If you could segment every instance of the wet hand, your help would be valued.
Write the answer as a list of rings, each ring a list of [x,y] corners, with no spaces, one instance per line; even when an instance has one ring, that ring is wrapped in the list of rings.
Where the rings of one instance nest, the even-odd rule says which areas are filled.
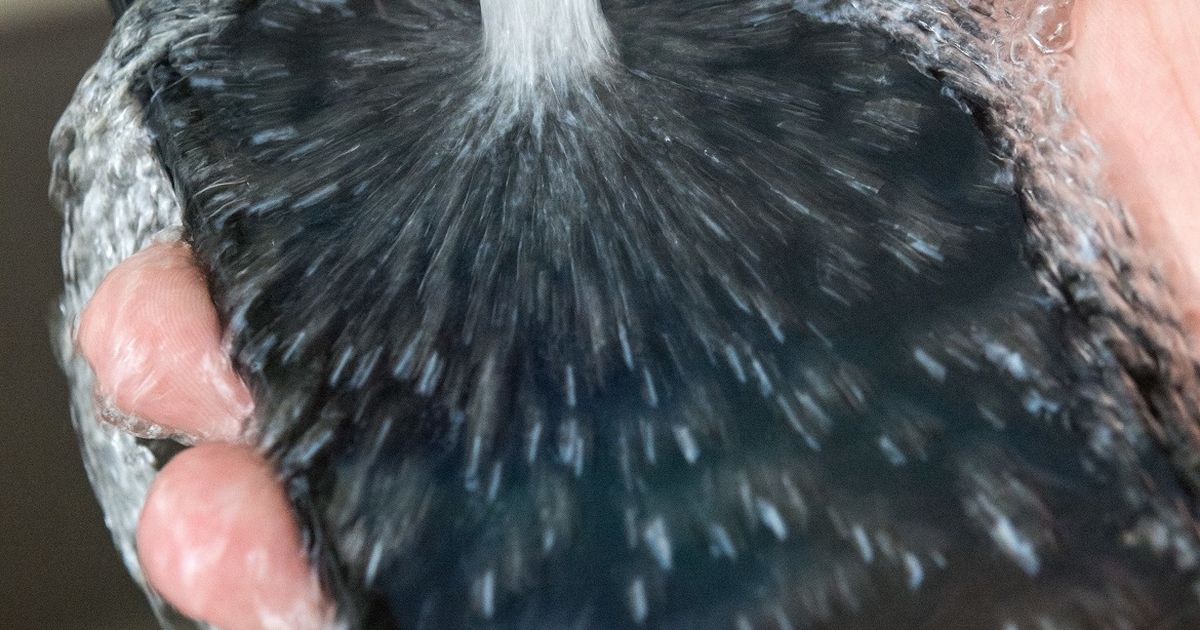
[[[187,245],[174,242],[153,245],[122,263],[108,275],[81,316],[77,344],[96,372],[98,395],[112,411],[105,418],[142,434],[179,436],[199,444],[175,456],[156,477],[146,501],[137,530],[137,549],[146,576],[155,590],[183,613],[229,630],[310,630],[329,626],[332,612],[301,548],[301,538],[282,489],[268,463],[239,438],[253,408],[249,392],[235,374],[222,344],[217,314]]]

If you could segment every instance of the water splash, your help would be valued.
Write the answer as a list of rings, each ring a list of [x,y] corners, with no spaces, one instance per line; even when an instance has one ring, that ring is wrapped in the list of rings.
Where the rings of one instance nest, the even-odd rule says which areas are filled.
[[[561,89],[568,83],[585,79],[612,62],[612,35],[601,11],[598,0],[481,0],[480,5],[483,28],[483,71],[488,80],[526,94],[542,84]]]
[[[1002,2],[994,6],[966,0],[826,2],[796,1],[796,5],[828,17],[885,29],[917,48],[918,64],[946,72],[951,93],[989,104],[1000,150],[1024,165],[1017,185],[1027,205],[1036,245],[1047,261],[1039,277],[1048,293],[1088,317],[1093,314],[1138,324],[1136,344],[1123,337],[1134,333],[1111,324],[1074,350],[1090,359],[1114,351],[1121,368],[1137,369],[1140,384],[1173,376],[1146,372],[1172,369],[1173,358],[1183,355],[1177,329],[1172,328],[1164,292],[1127,238],[1120,211],[1097,189],[1092,149],[1064,106],[1054,79],[1064,56],[1051,54],[1071,47],[1070,2]],[[76,374],[75,412],[92,478],[133,571],[132,526],[153,464],[132,438],[94,428],[87,371],[70,353],[69,336],[76,314],[102,274],[146,239],[149,230],[181,221],[130,90],[136,76],[158,60],[166,45],[230,19],[237,2],[164,2],[163,14],[133,11],[118,34],[118,43],[86,83],[56,136],[56,191],[71,218],[63,252],[70,286],[64,300],[63,357]],[[500,14],[501,3],[484,1],[494,42],[485,45],[496,82],[527,94],[530,86],[555,85],[603,66],[608,60],[604,30],[581,19],[583,32],[569,35],[537,29]],[[754,476],[754,495],[747,489],[749,527],[733,518],[712,526],[715,555],[730,559],[742,550],[756,521],[783,543],[783,524],[796,522],[782,492]],[[826,414],[839,408],[838,393],[811,383],[811,390],[776,393],[781,411],[797,431],[809,426],[831,433],[837,423]],[[655,449],[653,426],[644,423],[646,459],[669,467],[673,450],[680,458],[705,465],[719,453],[706,432],[674,433],[678,449]],[[670,382],[651,375],[634,326],[618,325],[622,363],[639,366],[637,387],[648,400],[668,399]],[[655,571],[631,577],[627,594],[631,618],[640,623],[661,606]],[[1189,439],[1178,420],[1186,415],[1188,383],[1175,392],[1155,393],[1166,434],[1184,444]],[[544,441],[564,454],[562,464],[578,476],[592,438],[572,429]],[[646,542],[653,563],[670,563],[672,544],[684,545],[686,529],[651,523]],[[729,368],[748,382],[746,365],[750,365],[766,396],[781,379],[739,346],[732,351]],[[861,604],[866,578],[853,572],[854,565],[829,564],[839,599]],[[543,532],[543,553],[568,545],[572,522],[556,514],[528,530]],[[595,2],[550,3],[527,0],[527,10],[548,12],[546,24],[559,24],[568,11],[594,11]],[[444,386],[441,359],[436,353],[413,364],[427,395]],[[483,573],[476,606],[490,616],[502,586],[492,573]],[[1177,535],[1191,545],[1185,525],[1151,515],[1156,539]],[[905,562],[910,589],[920,585],[927,571],[946,569],[946,562]],[[879,524],[863,521],[853,540],[873,554]],[[544,418],[536,417],[527,425],[530,464],[537,457]],[[961,366],[944,371],[943,355],[926,354],[928,376],[955,376]],[[558,54],[569,72],[513,60]],[[272,127],[250,138],[265,147],[291,138]],[[897,240],[898,252],[939,253],[922,240]],[[982,528],[1005,521],[1016,509],[983,510]],[[317,188],[296,204],[317,203],[342,190]],[[546,506],[562,508],[561,486],[548,485]],[[1096,426],[1130,424],[1105,408]],[[1144,347],[1163,360],[1150,368],[1136,363]],[[884,449],[891,461],[916,460],[896,448]],[[578,390],[568,398],[582,397],[588,373],[580,368]],[[1001,526],[999,543],[1019,541]],[[188,19],[170,24],[160,16],[178,14]],[[198,76],[196,88],[220,87]],[[893,125],[891,136],[907,133],[905,125]],[[800,531],[792,529],[788,541],[801,540]],[[380,566],[377,558],[369,564],[372,577]],[[803,331],[789,330],[788,340],[801,337]],[[830,501],[848,503],[849,498],[835,495]],[[1008,361],[1009,373],[1024,364]],[[584,41],[580,51],[567,40]],[[924,546],[920,557],[934,557]],[[1122,390],[1117,396],[1140,395]]]

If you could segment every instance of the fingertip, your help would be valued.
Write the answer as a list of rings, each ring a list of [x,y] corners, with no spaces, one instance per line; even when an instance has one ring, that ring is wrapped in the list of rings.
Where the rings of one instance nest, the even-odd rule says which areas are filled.
[[[221,328],[203,277],[194,264],[189,247],[180,241],[154,244],[120,264],[105,278],[81,314],[77,338],[79,350],[95,371],[99,395],[121,412],[199,439],[237,440],[252,409],[251,395],[233,369],[221,342]]]
[[[283,491],[268,463],[245,446],[211,443],[184,450],[165,466],[152,485],[138,526],[137,548],[147,579],[165,599],[185,614],[229,630],[254,630],[280,628],[315,629],[330,626],[331,611],[303,552],[300,535]]]

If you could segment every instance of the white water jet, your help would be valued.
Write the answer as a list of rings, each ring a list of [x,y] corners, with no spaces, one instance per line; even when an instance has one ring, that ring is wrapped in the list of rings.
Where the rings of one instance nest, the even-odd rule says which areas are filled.
[[[483,71],[489,81],[518,91],[529,91],[544,85],[556,90],[570,82],[592,76],[612,62],[613,37],[597,0],[480,0],[483,28]]]

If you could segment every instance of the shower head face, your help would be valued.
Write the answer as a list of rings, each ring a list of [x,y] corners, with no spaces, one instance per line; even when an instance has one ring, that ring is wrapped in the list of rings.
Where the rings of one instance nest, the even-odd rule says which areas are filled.
[[[988,109],[951,94],[880,32],[820,22],[786,2],[638,1],[576,4],[603,17],[603,28],[575,29],[605,38],[596,63],[571,61],[519,79],[495,70],[507,51],[502,38],[486,47],[489,12],[467,2],[282,0],[247,4],[208,35],[177,42],[137,82],[147,122],[184,207],[185,234],[207,274],[241,371],[256,393],[259,441],[277,465],[349,625],[378,627],[878,627],[979,627],[1048,618],[1067,627],[1154,624],[1189,597],[1192,574],[1139,540],[1156,528],[1185,538],[1176,506],[1190,501],[1141,425],[1148,412],[1110,358],[1082,353],[1089,326],[1041,283],[1012,173],[977,127]]]

